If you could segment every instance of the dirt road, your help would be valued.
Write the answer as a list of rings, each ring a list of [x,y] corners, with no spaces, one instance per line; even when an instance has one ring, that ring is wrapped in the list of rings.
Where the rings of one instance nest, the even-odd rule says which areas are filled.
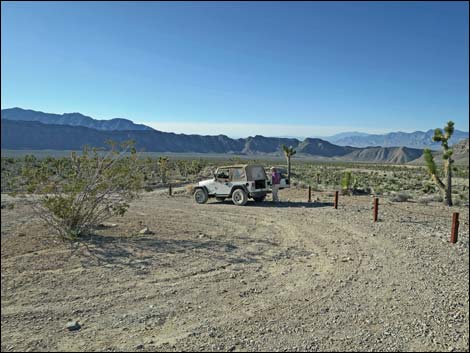
[[[340,350],[389,351],[469,351],[469,272],[468,209],[460,209],[462,217],[459,244],[448,244],[450,218],[440,218],[453,212],[438,205],[430,206],[408,203],[381,206],[378,223],[372,222],[371,197],[341,197],[339,210],[333,209],[330,195],[320,195],[320,202],[305,203],[305,189],[280,192],[284,201],[278,207],[265,203],[237,207],[228,201],[196,205],[188,195],[180,194],[170,197],[159,191],[144,194],[143,198],[135,202],[124,217],[110,220],[118,225],[99,230],[88,249],[81,248],[73,253],[66,244],[54,240],[44,225],[31,218],[31,210],[21,202],[2,195],[2,201],[14,204],[14,209],[2,209],[2,264],[1,305],[2,351],[35,350],[122,350],[301,351]],[[68,320],[78,320],[82,326],[79,331],[69,332],[64,328]],[[136,234],[146,226],[156,234]]]

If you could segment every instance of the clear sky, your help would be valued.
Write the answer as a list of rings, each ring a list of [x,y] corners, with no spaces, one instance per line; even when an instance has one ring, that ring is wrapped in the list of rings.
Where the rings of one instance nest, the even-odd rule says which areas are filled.
[[[455,120],[457,129],[469,131],[469,6],[467,2],[354,2],[264,2],[260,3],[216,2],[205,3],[99,2],[1,2],[1,108],[19,107],[54,113],[80,112],[98,119],[127,118],[164,131],[227,135],[237,137],[259,134],[270,136],[323,136],[351,130],[373,132],[425,130],[443,126],[447,120]]]

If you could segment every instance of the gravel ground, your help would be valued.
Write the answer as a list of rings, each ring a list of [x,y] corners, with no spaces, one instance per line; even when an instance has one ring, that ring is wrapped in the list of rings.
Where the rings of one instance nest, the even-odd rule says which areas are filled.
[[[1,228],[1,351],[193,351],[197,350],[226,351],[469,351],[469,240],[468,208],[457,209],[461,217],[459,243],[448,243],[452,210],[437,204],[427,206],[409,202],[380,205],[379,222],[372,222],[372,200],[368,196],[340,197],[339,209],[332,208],[332,195],[314,193],[315,202],[305,203],[306,190],[298,189],[280,191],[282,203],[276,206],[269,202],[238,207],[227,201],[198,205],[180,188],[172,198],[159,190],[143,194],[143,198],[134,202],[125,217],[109,220],[114,224],[101,228],[85,247],[74,249],[55,239],[44,225],[33,217],[30,209],[23,201],[2,195]],[[69,332],[66,327],[69,320],[78,320],[82,329]],[[138,234],[143,227],[148,227],[154,234]]]

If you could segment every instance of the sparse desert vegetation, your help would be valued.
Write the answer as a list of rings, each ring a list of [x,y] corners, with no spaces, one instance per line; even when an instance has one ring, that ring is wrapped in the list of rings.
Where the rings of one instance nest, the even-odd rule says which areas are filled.
[[[437,185],[433,182],[425,165],[405,165],[362,163],[313,161],[295,157],[292,161],[292,177],[294,184],[302,188],[310,185],[314,190],[323,191],[339,190],[343,188],[342,184],[345,174],[349,173],[351,192],[384,196],[390,196],[395,193],[407,192],[413,200],[428,199],[433,195],[433,200],[439,199],[442,195]],[[235,156],[222,158],[221,156],[197,157],[181,154],[154,155],[147,153],[141,153],[138,164],[144,179],[143,185],[145,190],[150,191],[159,188],[165,187],[170,183],[177,186],[210,177],[217,166],[244,163],[251,163],[262,164],[268,167],[272,165],[284,165],[286,161],[279,157],[253,156]],[[1,157],[2,192],[14,192],[19,187],[24,191],[25,185],[20,176],[22,168],[28,163],[39,167],[48,168],[57,160],[66,160],[70,158],[58,152],[58,157],[43,156],[39,158],[31,154],[25,154],[15,157]],[[469,169],[468,165],[453,165],[453,191],[454,201],[464,205],[468,203],[468,191]],[[443,170],[436,166],[437,174],[443,176]]]
[[[424,166],[346,163],[322,163],[292,159],[293,188],[280,192],[282,203],[277,207],[268,202],[237,207],[226,201],[197,205],[191,197],[192,182],[209,177],[217,166],[249,161],[240,157],[203,159],[141,156],[133,161],[135,170],[141,170],[142,182],[139,197],[131,200],[126,213],[116,214],[81,239],[83,245],[69,247],[74,243],[60,241],[50,227],[35,216],[32,206],[42,194],[32,194],[22,173],[33,165],[40,170],[53,170],[52,166],[67,166],[67,157],[38,158],[30,156],[2,160],[2,350],[133,350],[156,351],[205,350],[219,351],[258,350],[362,350],[463,351],[468,348],[468,250],[468,166],[455,166],[454,178],[454,208],[444,207],[442,196]],[[459,242],[449,245],[451,214],[460,211]],[[379,223],[372,222],[372,195],[380,198]],[[261,159],[248,160],[268,166],[284,164],[283,159]],[[338,211],[332,207],[333,190],[348,190],[340,198]],[[308,185],[313,188],[313,203],[306,202]],[[69,332],[65,325],[76,322],[79,329]],[[170,182],[173,186],[172,196],[167,192]]]

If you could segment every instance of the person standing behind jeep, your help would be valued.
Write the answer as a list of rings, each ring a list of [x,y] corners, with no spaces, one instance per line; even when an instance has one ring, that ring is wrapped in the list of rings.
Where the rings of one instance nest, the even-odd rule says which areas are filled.
[[[271,176],[272,194],[272,198],[273,202],[279,202],[278,192],[281,178],[281,175],[277,172],[276,168],[272,167],[271,170]]]

